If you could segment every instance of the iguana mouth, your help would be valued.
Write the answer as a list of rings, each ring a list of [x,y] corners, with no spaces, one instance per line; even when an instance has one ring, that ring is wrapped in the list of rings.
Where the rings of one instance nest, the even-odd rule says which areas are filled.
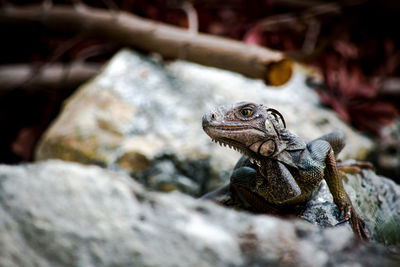
[[[255,129],[259,130],[258,129],[249,125],[213,125],[208,127],[218,130],[238,131],[242,130]]]
[[[258,158],[256,154],[248,148],[246,147],[241,143],[237,141],[227,138],[211,138],[213,142],[217,143],[221,146],[228,147],[242,154],[247,156],[253,161],[254,161],[258,162]]]
[[[263,130],[260,129],[251,125],[203,125],[203,128],[206,132],[211,131],[226,131],[233,132],[242,131],[255,130],[259,132],[263,135],[264,134]],[[225,138],[220,138],[221,140],[226,139],[237,143],[239,143],[231,139]]]
[[[222,146],[228,146],[228,147],[238,151],[239,150],[240,150],[242,146],[240,142],[227,138],[211,138],[213,142],[220,144]]]

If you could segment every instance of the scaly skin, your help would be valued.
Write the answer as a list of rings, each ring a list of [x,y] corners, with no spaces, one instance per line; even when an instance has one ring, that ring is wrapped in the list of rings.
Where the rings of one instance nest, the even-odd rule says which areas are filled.
[[[335,203],[339,208],[344,221],[350,220],[355,234],[363,239],[368,239],[364,229],[364,223],[357,215],[345,190],[336,165],[336,156],[344,146],[344,136],[338,132],[334,132],[307,143],[287,130],[283,117],[278,111],[257,104],[241,102],[233,105],[220,107],[203,116],[203,130],[215,141],[239,151],[244,155],[236,165],[230,180],[230,184],[206,195],[202,198],[213,199],[225,205],[253,211],[258,213],[279,214],[293,213],[310,199],[313,193],[319,188],[321,181],[325,178]]]

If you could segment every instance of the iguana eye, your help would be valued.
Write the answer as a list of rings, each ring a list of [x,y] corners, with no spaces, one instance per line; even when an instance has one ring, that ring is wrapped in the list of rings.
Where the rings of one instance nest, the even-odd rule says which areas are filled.
[[[248,108],[245,108],[240,111],[240,112],[244,117],[248,117],[252,115],[253,114],[253,110]]]

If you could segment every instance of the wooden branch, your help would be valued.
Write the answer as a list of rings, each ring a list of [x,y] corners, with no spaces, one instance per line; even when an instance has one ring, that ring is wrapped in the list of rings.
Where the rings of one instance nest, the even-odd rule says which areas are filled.
[[[341,6],[336,3],[326,3],[328,4],[323,4],[311,7],[307,9],[300,12],[292,12],[281,14],[274,15],[266,18],[258,22],[257,24],[261,29],[266,30],[275,30],[280,27],[285,26],[291,26],[295,24],[301,24],[307,21],[313,20],[317,17],[322,17],[328,15],[336,15],[341,14],[342,10],[342,6]],[[307,2],[306,0],[302,2]]]
[[[293,12],[271,16],[259,22],[260,26],[266,29],[269,27],[281,24],[282,25],[287,25],[299,23],[303,23],[309,21],[313,21],[317,18],[322,20],[330,16],[332,17],[335,16],[343,15],[343,9],[356,6],[365,4],[368,0],[351,0],[351,1],[320,3],[321,4],[312,4],[313,1],[299,1],[303,3],[311,4],[308,8],[299,12]],[[298,0],[294,0],[293,4],[294,3]]]
[[[21,64],[11,65],[0,65],[0,93],[6,91],[16,89],[41,90],[64,88],[75,88],[92,77],[100,71],[100,64],[76,63],[76,64],[67,65],[59,64],[54,64],[44,67],[38,71],[33,66]]]
[[[60,31],[68,31],[83,34],[89,37],[100,38],[132,46],[143,50],[156,52],[167,58],[178,58],[195,62],[201,64],[237,72],[245,75],[251,78],[262,79],[269,85],[282,85],[290,79],[293,70],[291,60],[285,57],[283,53],[252,45],[247,45],[242,42],[206,34],[194,34],[181,28],[141,18],[132,14],[124,12],[112,13],[106,10],[88,7],[76,9],[70,6],[54,6],[46,9],[39,5],[33,6],[13,7],[5,6],[0,12],[0,24],[34,23],[40,23],[48,28]]]

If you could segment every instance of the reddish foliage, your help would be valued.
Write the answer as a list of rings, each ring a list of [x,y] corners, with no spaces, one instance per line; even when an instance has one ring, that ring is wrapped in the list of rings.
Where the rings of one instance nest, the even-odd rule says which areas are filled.
[[[42,135],[42,131],[38,126],[35,126],[31,127],[25,127],[21,129],[17,135],[16,139],[14,141],[11,145],[11,151],[17,156],[24,162],[33,160],[32,159],[32,152],[34,149],[34,147],[40,136],[41,133]]]
[[[389,124],[398,116],[398,103],[391,101],[380,99],[379,91],[380,87],[376,79],[375,80],[371,77],[368,78],[362,68],[360,55],[363,54],[358,47],[349,41],[339,40],[333,43],[331,51],[325,53],[324,57],[318,58],[314,63],[318,65],[323,72],[325,84],[323,87],[319,86],[316,87],[322,102],[336,111],[339,116],[345,121],[352,124],[358,129],[362,131],[383,137],[382,126]],[[382,68],[378,65],[372,72],[374,75],[381,76]],[[390,73],[392,76],[396,68],[391,64]],[[383,64],[387,64],[391,61],[383,61]]]
[[[321,68],[323,72],[325,82],[325,86],[315,86],[319,94],[322,102],[336,111],[340,118],[349,123],[351,123],[359,130],[374,134],[382,137],[381,127],[390,123],[396,118],[398,112],[395,104],[387,101],[383,101],[378,98],[378,84],[365,77],[359,65],[351,65],[345,62],[344,58],[337,55],[331,55],[326,57]]]

